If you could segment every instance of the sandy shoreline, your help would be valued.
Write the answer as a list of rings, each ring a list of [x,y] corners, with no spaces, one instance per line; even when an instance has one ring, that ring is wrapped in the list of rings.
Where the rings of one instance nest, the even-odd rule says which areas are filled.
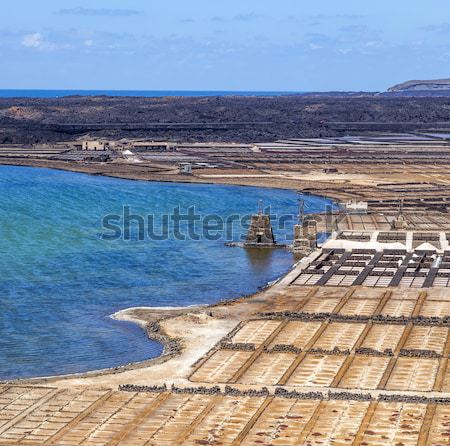
[[[136,181],[141,181],[170,183],[216,185],[224,185],[248,187],[258,187],[266,189],[274,189],[289,190],[301,193],[316,182],[315,178],[306,181],[298,178],[278,175],[275,170],[271,175],[262,176],[256,175],[229,175],[222,173],[211,175],[195,175],[189,176],[181,175],[176,172],[170,172],[170,174],[156,173],[151,170],[151,166],[144,164],[114,163],[91,163],[42,159],[0,158],[0,165],[54,169],[64,171]],[[316,196],[335,201],[346,200],[348,195],[334,190],[330,191],[324,188],[324,193]],[[306,190],[304,194],[310,194]]]

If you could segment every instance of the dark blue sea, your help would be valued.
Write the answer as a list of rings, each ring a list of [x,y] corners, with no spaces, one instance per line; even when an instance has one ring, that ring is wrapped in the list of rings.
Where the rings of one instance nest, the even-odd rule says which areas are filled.
[[[164,97],[168,96],[175,97],[179,96],[184,97],[226,96],[279,96],[297,94],[303,94],[299,92],[273,92],[251,91],[215,91],[163,90],[72,90],[16,90],[0,89],[0,98],[54,98],[72,96],[105,96],[128,97]]]
[[[115,366],[157,356],[161,351],[161,345],[147,339],[143,331],[135,325],[112,320],[109,316],[118,310],[134,306],[181,306],[210,303],[252,293],[289,270],[293,262],[291,254],[284,250],[249,250],[225,247],[226,231],[216,230],[218,218],[255,213],[259,199],[266,205],[271,204],[271,214],[293,216],[284,227],[274,226],[278,241],[290,238],[297,209],[298,194],[288,191],[248,187],[140,182],[38,168],[0,166],[0,379],[7,379],[79,372]],[[164,221],[163,215],[174,215],[177,208],[183,216],[193,208],[195,219],[182,221],[176,233],[174,223]],[[322,209],[330,202],[319,197],[305,196],[309,213]],[[154,237],[148,237],[148,225],[140,232],[139,216],[154,216]],[[232,240],[239,240],[246,231],[234,216],[230,224]],[[124,223],[125,206],[133,217]],[[123,232],[117,239],[112,238],[122,226]],[[109,216],[105,226],[104,216]]]

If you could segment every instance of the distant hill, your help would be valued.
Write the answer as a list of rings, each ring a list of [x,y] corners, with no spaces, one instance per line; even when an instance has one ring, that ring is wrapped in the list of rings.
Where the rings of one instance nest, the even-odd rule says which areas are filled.
[[[450,79],[439,79],[437,80],[411,80],[394,86],[388,89],[388,92],[394,93],[397,92],[404,92],[425,91],[430,92],[437,91],[441,92],[444,91],[450,91]]]

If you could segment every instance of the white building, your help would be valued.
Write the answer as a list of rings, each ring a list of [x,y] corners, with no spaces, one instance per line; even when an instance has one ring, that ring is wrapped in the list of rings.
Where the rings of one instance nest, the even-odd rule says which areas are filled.
[[[82,150],[85,151],[105,151],[110,149],[110,144],[108,141],[96,140],[85,140],[87,141],[82,141]]]
[[[368,212],[368,204],[369,203],[361,201],[351,200],[343,204],[343,207],[348,213],[353,214],[367,214]]]

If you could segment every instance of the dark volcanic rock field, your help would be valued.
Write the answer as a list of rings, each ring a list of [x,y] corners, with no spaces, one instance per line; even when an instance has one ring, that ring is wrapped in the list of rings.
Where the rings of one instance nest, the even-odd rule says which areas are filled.
[[[0,144],[26,144],[56,141],[73,140],[87,134],[115,139],[124,138],[151,138],[157,140],[262,142],[284,138],[337,136],[343,130],[335,127],[334,122],[391,123],[389,130],[402,131],[415,129],[410,123],[427,124],[432,128],[434,123],[450,122],[450,98],[398,98],[368,95],[354,96],[337,95],[293,96],[279,97],[196,97],[140,98],[106,97],[70,97],[55,99],[12,99],[0,98]]]

